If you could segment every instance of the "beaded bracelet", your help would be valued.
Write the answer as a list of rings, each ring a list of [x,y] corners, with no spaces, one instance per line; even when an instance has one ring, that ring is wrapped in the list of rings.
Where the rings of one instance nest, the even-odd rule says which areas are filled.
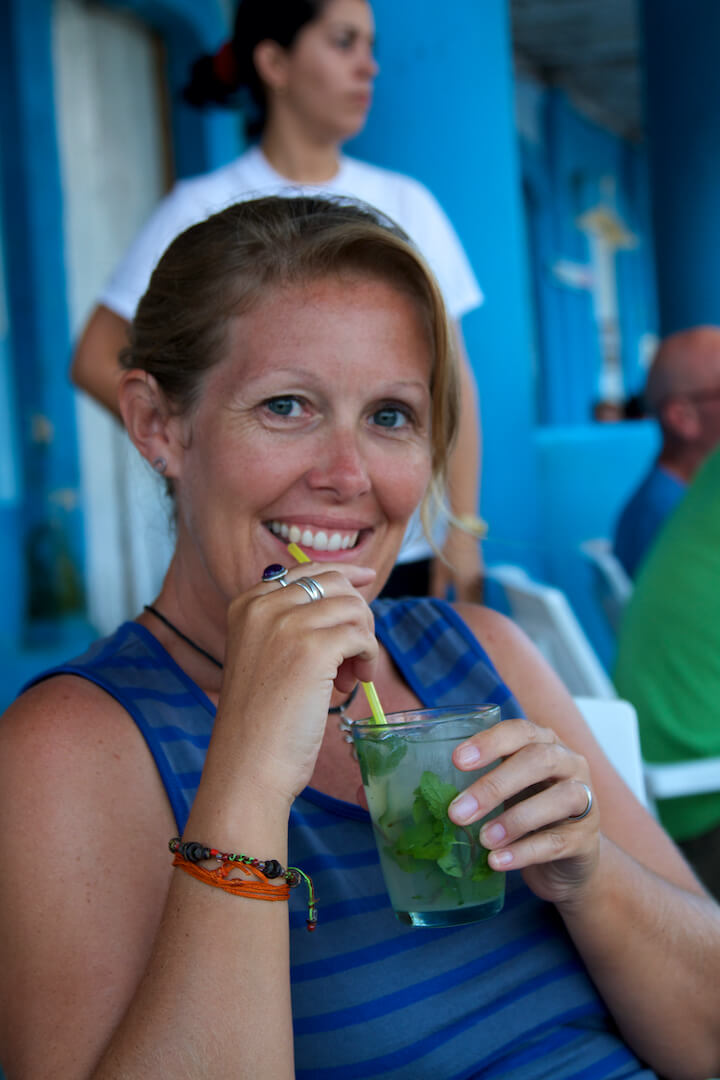
[[[315,930],[317,923],[317,900],[312,879],[299,868],[291,867],[286,869],[275,859],[261,860],[239,853],[224,853],[196,842],[184,842],[178,836],[169,841],[169,849],[174,854],[173,866],[177,867],[199,880],[233,894],[270,901],[288,900],[290,889],[295,888],[303,879],[308,889],[308,917],[305,923],[309,932]],[[247,875],[254,877],[255,881],[248,881],[238,878],[229,879],[228,874],[234,866]],[[210,870],[197,864],[213,858],[221,864],[216,870]],[[283,878],[283,885],[271,885],[271,880]]]

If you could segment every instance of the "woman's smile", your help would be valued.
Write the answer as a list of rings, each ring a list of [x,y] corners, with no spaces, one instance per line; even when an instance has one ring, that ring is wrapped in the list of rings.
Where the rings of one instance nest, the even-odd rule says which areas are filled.
[[[334,553],[354,548],[360,534],[360,530],[341,530],[333,527],[317,528],[308,524],[289,524],[283,521],[268,522],[268,529],[276,536],[287,542],[293,542],[314,552],[330,552]]]

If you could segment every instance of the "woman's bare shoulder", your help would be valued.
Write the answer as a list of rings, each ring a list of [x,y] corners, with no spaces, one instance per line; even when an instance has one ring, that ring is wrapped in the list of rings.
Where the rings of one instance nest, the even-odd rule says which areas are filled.
[[[21,695],[0,719],[0,860],[6,869],[0,880],[0,899],[5,931],[0,940],[0,1052],[9,1074],[43,1076],[40,1045],[52,1046],[58,1074],[70,1075],[79,1056],[96,1057],[124,1010],[146,964],[171,875],[167,840],[176,831],[170,806],[150,753],[130,715],[109,695],[89,681],[73,676],[57,676],[36,685]]]
[[[37,683],[21,694],[0,718],[0,757],[22,752],[32,757],[39,753],[41,762],[50,749],[49,760],[56,762],[66,756],[77,757],[93,753],[98,748],[119,750],[123,744],[139,747],[142,740],[129,714],[117,700],[90,680],[74,675],[67,674],[54,676]]]
[[[88,838],[106,828],[111,835],[125,816],[155,820],[159,812],[164,822],[171,820],[168,801],[152,757],[141,732],[126,709],[108,693],[87,679],[72,675],[58,675],[38,683],[20,695],[0,719],[0,806],[5,814],[24,822],[45,820],[48,827],[69,829]]]

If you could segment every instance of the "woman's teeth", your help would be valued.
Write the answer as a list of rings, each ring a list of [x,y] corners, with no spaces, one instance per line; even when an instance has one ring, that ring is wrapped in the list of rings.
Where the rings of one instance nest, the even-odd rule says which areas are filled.
[[[307,527],[300,527],[273,520],[268,526],[271,532],[291,542],[300,544],[304,547],[320,551],[336,551],[349,549],[355,545],[359,535],[359,531],[347,532],[329,532],[322,530],[313,530]]]

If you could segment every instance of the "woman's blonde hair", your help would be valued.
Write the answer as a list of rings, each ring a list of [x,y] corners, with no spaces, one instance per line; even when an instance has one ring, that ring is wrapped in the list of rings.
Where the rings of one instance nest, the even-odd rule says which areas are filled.
[[[253,309],[272,289],[345,274],[362,275],[383,282],[413,298],[426,328],[431,349],[431,446],[432,482],[423,504],[423,520],[427,530],[440,504],[446,477],[448,455],[455,439],[459,407],[457,362],[441,292],[425,262],[400,227],[370,206],[343,199],[301,196],[288,198],[268,197],[236,203],[180,234],[164,253],[139,304],[131,330],[129,347],[121,355],[122,366],[144,370],[155,378],[176,413],[190,412],[202,393],[204,374],[224,357],[230,320]]]

